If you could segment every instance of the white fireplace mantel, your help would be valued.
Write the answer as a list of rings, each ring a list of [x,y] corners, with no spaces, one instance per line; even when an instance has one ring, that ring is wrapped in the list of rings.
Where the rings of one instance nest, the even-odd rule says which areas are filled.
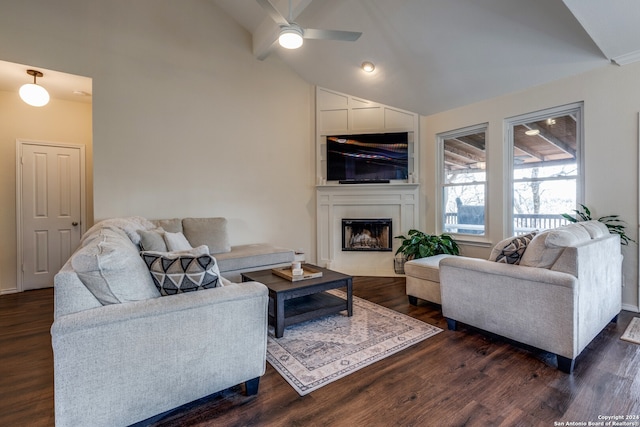
[[[399,246],[399,240],[394,239],[393,252],[376,252],[342,251],[342,218],[360,218],[365,219],[392,218],[392,235],[406,234],[409,229],[419,227],[419,207],[418,184],[362,184],[320,185],[316,187],[317,227],[317,260],[319,264],[350,275],[395,276],[393,265],[394,254]]]

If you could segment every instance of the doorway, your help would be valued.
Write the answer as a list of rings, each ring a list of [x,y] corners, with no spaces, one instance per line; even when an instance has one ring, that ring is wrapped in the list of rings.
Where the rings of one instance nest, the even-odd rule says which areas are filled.
[[[85,147],[81,145],[61,143],[21,140],[17,140],[16,153],[16,160],[17,252],[18,291],[51,287],[55,275],[77,247],[86,222],[85,203]]]

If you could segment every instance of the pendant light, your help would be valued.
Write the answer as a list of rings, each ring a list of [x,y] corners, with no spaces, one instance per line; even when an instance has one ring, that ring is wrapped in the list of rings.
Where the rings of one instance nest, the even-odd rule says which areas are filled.
[[[41,86],[36,84],[36,77],[43,77],[43,72],[30,69],[25,72],[33,77],[33,83],[24,84],[19,91],[19,95],[24,102],[32,106],[40,107],[45,105],[49,102],[50,98],[49,94],[46,89]]]

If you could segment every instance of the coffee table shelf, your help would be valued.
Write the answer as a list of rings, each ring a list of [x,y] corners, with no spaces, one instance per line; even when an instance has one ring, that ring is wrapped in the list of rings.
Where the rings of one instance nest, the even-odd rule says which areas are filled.
[[[287,300],[284,303],[285,316],[284,317],[284,327],[320,317],[346,310],[346,300],[341,298],[324,292]],[[269,309],[269,315],[271,319],[275,319],[275,314],[272,300],[270,300]]]
[[[348,316],[352,316],[353,312],[352,295],[352,277],[344,274],[309,264],[304,264],[323,273],[321,277],[292,282],[286,279],[273,274],[271,270],[264,270],[242,274],[242,281],[255,281],[265,284],[269,290],[269,319],[274,326],[276,339],[283,336],[285,327],[298,323],[346,310]],[[346,288],[347,298],[345,299],[329,294],[325,290]]]

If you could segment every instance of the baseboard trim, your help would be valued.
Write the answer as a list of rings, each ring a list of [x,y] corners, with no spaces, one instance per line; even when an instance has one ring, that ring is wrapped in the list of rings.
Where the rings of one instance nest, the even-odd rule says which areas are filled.
[[[9,294],[18,293],[18,289],[16,288],[11,288],[9,289],[0,289],[0,295]]]
[[[622,310],[634,312],[640,312],[640,310],[638,306],[636,306],[628,304],[622,304]]]

